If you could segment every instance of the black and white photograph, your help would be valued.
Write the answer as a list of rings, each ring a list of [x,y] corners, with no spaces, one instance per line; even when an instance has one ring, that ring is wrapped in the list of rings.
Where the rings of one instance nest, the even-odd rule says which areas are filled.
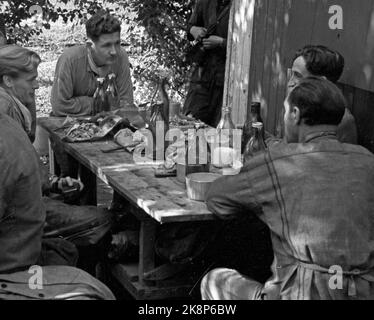
[[[374,300],[374,0],[9,0],[0,2],[0,300],[111,300],[126,304],[128,318],[161,319],[183,317],[195,319],[213,316],[231,319],[250,312],[249,300]]]

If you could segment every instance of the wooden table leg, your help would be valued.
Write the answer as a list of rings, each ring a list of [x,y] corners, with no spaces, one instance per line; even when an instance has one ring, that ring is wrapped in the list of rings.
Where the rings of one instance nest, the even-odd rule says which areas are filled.
[[[79,176],[84,186],[81,197],[81,204],[84,205],[92,205],[96,206],[97,204],[97,196],[96,175],[84,166],[80,164],[79,171]]]
[[[145,273],[154,269],[155,265],[155,252],[154,250],[155,238],[157,223],[151,220],[142,220],[141,224],[139,244],[139,281],[144,285],[144,275]]]

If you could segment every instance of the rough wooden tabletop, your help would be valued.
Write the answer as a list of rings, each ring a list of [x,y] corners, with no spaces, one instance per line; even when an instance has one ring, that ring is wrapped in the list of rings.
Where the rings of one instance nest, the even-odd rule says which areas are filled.
[[[88,168],[102,180],[107,183],[120,194],[142,209],[149,215],[160,223],[195,221],[202,221],[215,219],[213,215],[207,208],[204,202],[193,201],[188,199],[186,191],[185,184],[178,182],[176,178],[156,178],[154,175],[154,168],[159,164],[151,161],[140,163],[135,163],[132,154],[124,150],[117,151],[112,153],[105,153],[100,150],[117,146],[110,138],[102,141],[85,143],[64,143],[66,151],[82,164]],[[51,134],[57,135],[61,139],[63,135],[61,131],[54,131],[62,125],[64,118],[58,118],[50,117],[48,118],[39,118],[37,123]]]

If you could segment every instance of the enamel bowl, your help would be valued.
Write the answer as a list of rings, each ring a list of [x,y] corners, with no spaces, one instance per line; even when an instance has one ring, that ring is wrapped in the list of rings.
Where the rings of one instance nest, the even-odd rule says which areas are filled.
[[[218,174],[203,172],[205,173],[194,173],[187,175],[186,180],[187,194],[189,198],[189,199],[197,201],[205,201],[207,192],[212,182],[221,177],[222,176]]]

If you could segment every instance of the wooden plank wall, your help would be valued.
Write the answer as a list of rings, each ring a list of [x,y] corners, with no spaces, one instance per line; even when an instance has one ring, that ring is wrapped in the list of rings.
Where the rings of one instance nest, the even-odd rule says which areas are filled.
[[[252,38],[253,18],[254,6],[255,0],[234,0],[230,14],[229,29],[231,36],[228,40],[228,45],[226,71],[226,83],[224,93],[224,98],[223,105],[227,105],[231,107],[233,111],[233,121],[237,124],[243,124],[246,116],[249,84],[249,71],[252,49]]]
[[[373,96],[374,86],[374,0],[249,0],[234,0],[232,16],[230,27],[232,46],[228,48],[225,103],[232,106],[234,123],[243,124],[249,104],[253,100],[261,101],[263,117],[266,121],[265,125],[268,131],[276,133],[281,129],[277,127],[278,120],[281,116],[286,91],[287,75],[287,69],[291,64],[295,51],[307,44],[322,44],[337,50],[343,54],[346,60],[346,68],[341,80],[343,91],[349,102],[349,106],[358,123],[360,143],[374,152],[374,126],[370,125],[374,119],[374,100]],[[344,14],[343,18],[344,30],[330,30],[328,23],[330,18],[329,9],[333,4],[342,6]],[[247,24],[243,19],[247,18]]]

